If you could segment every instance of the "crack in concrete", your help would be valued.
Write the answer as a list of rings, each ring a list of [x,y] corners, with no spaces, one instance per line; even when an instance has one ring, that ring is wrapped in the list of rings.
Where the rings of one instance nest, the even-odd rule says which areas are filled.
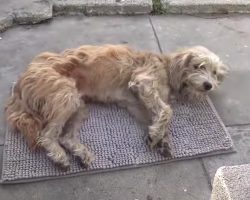
[[[209,186],[209,188],[212,192],[212,185],[210,177],[208,172],[206,168],[204,163],[203,158],[198,159],[200,160],[204,173],[205,176],[208,184]]]
[[[231,31],[241,34],[245,34],[245,32],[243,31],[238,30],[221,22],[218,22],[219,25],[230,31]]]
[[[157,34],[152,21],[150,16],[148,16],[149,21],[153,31],[155,38],[156,41],[159,49],[160,53],[163,53],[162,48],[160,44],[160,42]]]
[[[233,124],[225,125],[225,126],[230,128],[231,127],[244,126],[249,126],[250,125],[250,121],[249,123],[243,123],[239,124],[241,123],[237,124]]]

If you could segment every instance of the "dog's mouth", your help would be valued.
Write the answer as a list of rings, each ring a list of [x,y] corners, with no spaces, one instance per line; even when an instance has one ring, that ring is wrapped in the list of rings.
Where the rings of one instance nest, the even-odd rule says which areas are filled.
[[[179,90],[179,95],[185,98],[185,99],[189,99],[191,100],[195,98],[196,99],[201,99],[208,94],[211,90],[209,90],[209,91],[202,88],[197,88],[186,82],[183,82],[181,85],[180,89]]]

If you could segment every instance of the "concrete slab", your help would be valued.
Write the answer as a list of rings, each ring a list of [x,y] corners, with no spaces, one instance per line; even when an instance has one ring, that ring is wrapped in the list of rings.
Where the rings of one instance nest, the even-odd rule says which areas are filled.
[[[245,200],[250,199],[250,164],[246,165],[226,166],[225,166],[218,169],[216,173],[213,185],[213,189],[211,197],[211,200]]]
[[[11,27],[13,24],[13,16],[11,14],[1,15],[0,13],[0,32],[2,32],[6,30],[6,29]]]
[[[195,14],[199,13],[199,14],[203,13],[207,14],[210,13],[215,13],[219,14],[220,13],[224,14],[233,13],[250,13],[250,0],[204,0],[200,1],[188,0],[161,0],[166,13],[183,14]]]
[[[250,37],[250,27],[245,25],[250,23],[250,16],[240,16],[236,15],[227,17],[209,18],[186,16],[156,16],[152,17],[152,21],[159,39],[161,45],[164,52],[168,52],[180,47],[196,45],[204,45],[218,54],[226,64],[230,65],[231,71],[229,77],[222,86],[221,89],[211,94],[211,97],[215,105],[215,106],[226,125],[239,124],[245,124],[250,122],[250,93],[245,92],[249,90],[250,82],[249,75],[250,77],[249,59]]]
[[[49,0],[25,0],[15,1],[3,0],[1,1],[0,14],[0,31],[4,31],[5,29],[10,27],[14,25],[15,24],[32,24],[41,22],[50,18],[52,18],[52,2]]]
[[[32,1],[24,5],[22,5],[22,7],[15,8],[13,11],[14,19],[15,23],[20,24],[34,24],[39,23],[45,20],[52,18],[52,2],[49,0],[42,0],[38,1]]]
[[[1,38],[0,43],[1,54],[0,55],[0,107],[1,113],[3,112],[4,103],[12,83],[34,56],[43,51],[54,51],[58,52],[63,50],[63,49],[75,47],[85,44],[123,43],[131,45],[138,48],[158,51],[158,47],[150,24],[147,16],[143,17],[93,17],[89,18],[83,17],[57,18],[49,23],[33,26],[16,27],[7,31],[0,35]],[[3,115],[2,113],[0,119],[0,144],[3,144],[3,138],[5,130],[5,127]]]
[[[202,159],[204,164],[205,168],[207,171],[212,182],[217,169],[222,166],[239,165],[246,164],[250,163],[250,159],[249,155],[250,151],[250,125],[246,125],[248,126],[243,126],[227,127],[232,137],[237,153],[230,154],[224,155],[219,155],[215,157],[207,157]]]
[[[142,200],[177,200],[175,199],[187,200],[194,199],[205,200],[209,199],[211,192],[203,172],[203,170],[199,160],[195,160],[191,161],[186,161],[164,165],[155,166],[137,169],[125,170],[114,172],[63,179],[50,181],[30,183],[28,184],[6,185],[0,185],[0,199],[9,200],[17,199],[22,200],[32,199],[41,200],[45,199],[48,200],[69,199],[80,200],[84,199],[89,200],[137,200],[135,199]]]
[[[53,15],[73,15],[77,14],[96,15],[104,15],[125,14],[147,14],[151,12],[152,10],[152,1],[150,0],[105,0],[101,1],[91,0],[84,1],[80,0],[63,0],[65,1],[57,0],[53,0]]]

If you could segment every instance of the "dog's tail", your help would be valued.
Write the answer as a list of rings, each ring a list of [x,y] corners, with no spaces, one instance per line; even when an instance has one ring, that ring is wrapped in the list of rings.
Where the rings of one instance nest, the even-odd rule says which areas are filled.
[[[13,91],[11,96],[8,100],[7,104],[5,108],[6,117],[7,121],[11,127],[19,131],[24,135],[28,142],[29,146],[33,149],[37,146],[37,142],[39,138],[42,127],[42,121],[36,116],[30,112],[28,110],[26,106],[24,106],[24,102],[22,102],[20,95],[16,90],[16,88],[15,87]]]

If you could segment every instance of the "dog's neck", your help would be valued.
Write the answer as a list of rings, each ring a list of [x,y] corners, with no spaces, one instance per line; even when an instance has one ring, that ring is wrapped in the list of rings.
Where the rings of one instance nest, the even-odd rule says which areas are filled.
[[[168,84],[170,85],[172,92],[179,92],[179,91],[181,88],[181,77],[179,75],[178,71],[179,69],[175,62],[173,62],[172,55],[170,55],[162,54],[162,60],[163,60],[166,71],[166,72],[168,79]]]

